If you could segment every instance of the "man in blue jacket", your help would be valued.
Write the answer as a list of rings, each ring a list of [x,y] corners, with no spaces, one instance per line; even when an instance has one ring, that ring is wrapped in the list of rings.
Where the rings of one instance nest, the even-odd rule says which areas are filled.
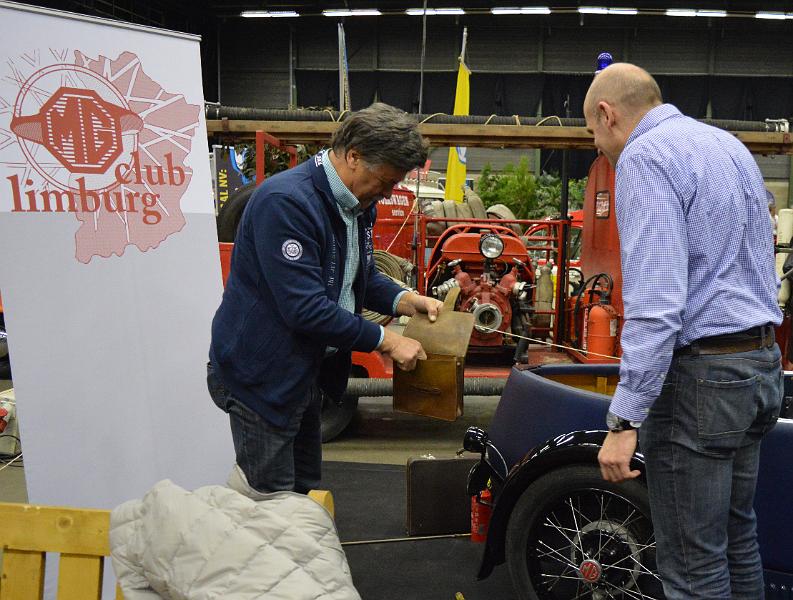
[[[294,490],[303,493],[318,486],[321,476],[321,394],[337,400],[345,390],[351,365],[351,352],[379,350],[405,371],[427,356],[418,342],[361,318],[362,307],[384,314],[411,315],[421,311],[434,321],[442,304],[437,300],[406,291],[375,270],[372,232],[378,199],[387,198],[409,170],[425,164],[428,148],[412,116],[379,102],[346,118],[332,138],[331,147],[298,166],[268,179],[255,191],[241,218],[223,300],[213,320],[207,385],[216,404],[229,414],[238,466],[254,491]]]

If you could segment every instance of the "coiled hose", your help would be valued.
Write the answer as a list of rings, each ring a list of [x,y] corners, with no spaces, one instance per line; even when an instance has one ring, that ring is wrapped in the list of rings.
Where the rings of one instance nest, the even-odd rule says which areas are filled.
[[[375,249],[373,253],[376,267],[378,271],[399,285],[404,289],[411,290],[412,288],[405,283],[408,274],[412,271],[413,267],[412,263],[403,258],[390,253],[384,250]],[[386,325],[393,317],[389,315],[384,315],[364,308],[362,315],[366,320],[382,325]]]

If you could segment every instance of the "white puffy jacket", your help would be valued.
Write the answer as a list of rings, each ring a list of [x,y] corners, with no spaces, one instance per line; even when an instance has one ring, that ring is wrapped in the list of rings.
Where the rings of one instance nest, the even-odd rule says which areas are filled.
[[[172,600],[247,599],[298,600],[359,600],[333,520],[324,508],[306,496],[290,492],[260,494],[250,489],[236,469],[228,484],[239,483],[240,492],[225,486],[207,486],[190,493],[166,479],[158,483],[141,499],[124,503],[112,511],[110,537],[113,566],[126,600],[152,600],[162,598]]]

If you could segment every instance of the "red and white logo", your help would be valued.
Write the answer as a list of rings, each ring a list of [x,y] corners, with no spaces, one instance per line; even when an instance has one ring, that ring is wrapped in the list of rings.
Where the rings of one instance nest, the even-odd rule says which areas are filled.
[[[600,564],[597,561],[589,559],[582,562],[579,568],[579,572],[583,580],[589,583],[595,583],[600,580],[602,572]]]
[[[0,111],[0,163],[7,176],[2,183],[12,199],[11,213],[73,213],[79,225],[75,234],[75,257],[86,264],[94,257],[121,256],[130,244],[144,252],[155,247],[186,224],[179,204],[193,176],[186,163],[200,119],[200,105],[188,104],[182,94],[167,91],[147,75],[137,55],[126,51],[113,60],[106,57],[90,58],[79,52],[49,50],[45,53],[36,51],[8,61],[8,73],[0,79],[0,106],[11,110]]]

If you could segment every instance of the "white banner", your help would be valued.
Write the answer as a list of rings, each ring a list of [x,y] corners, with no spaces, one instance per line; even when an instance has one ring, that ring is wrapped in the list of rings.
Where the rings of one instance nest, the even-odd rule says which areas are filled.
[[[222,289],[204,117],[198,38],[0,1],[0,225],[0,292],[3,298],[29,496],[33,503],[108,508],[141,495],[157,481],[168,477],[187,489],[224,481],[234,460],[227,417],[210,402],[205,382],[210,326]]]

